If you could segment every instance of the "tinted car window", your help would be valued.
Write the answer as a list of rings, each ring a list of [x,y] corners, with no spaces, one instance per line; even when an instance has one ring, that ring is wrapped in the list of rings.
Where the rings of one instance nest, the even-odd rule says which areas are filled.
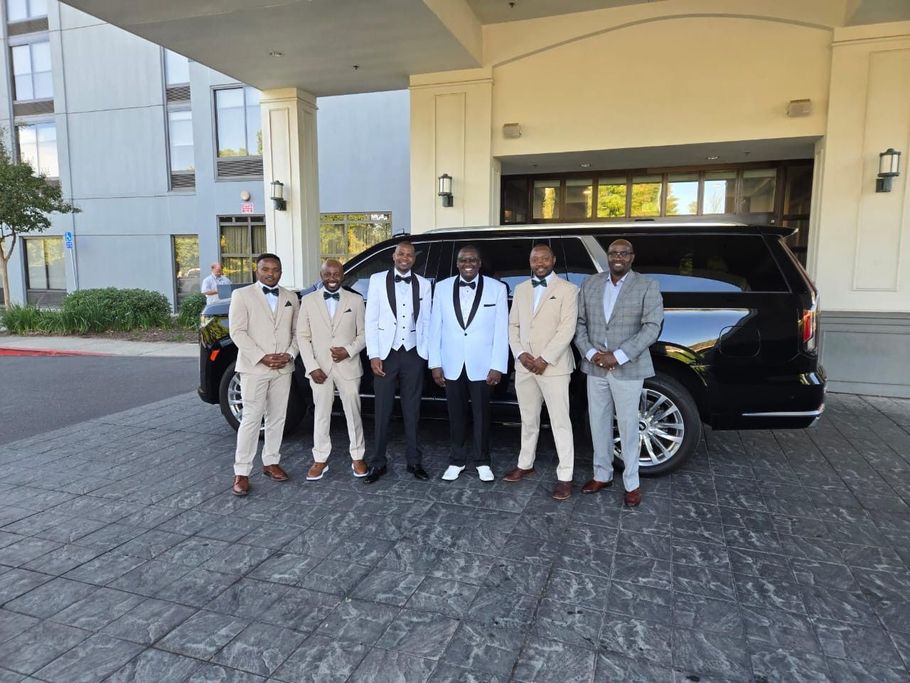
[[[373,254],[364,261],[352,267],[346,272],[343,284],[353,289],[366,298],[370,279],[373,274],[387,270],[393,267],[392,256],[394,245]],[[423,276],[426,266],[430,245],[426,243],[414,243],[416,258],[412,271]]]
[[[714,235],[677,236],[673,235],[637,236],[630,239],[635,252],[634,270],[647,274],[658,281],[662,292],[711,292],[716,293],[757,291],[766,292],[787,291],[787,285],[761,235],[743,235],[720,238]],[[614,238],[605,236],[598,239],[605,251]]]
[[[557,256],[556,271],[572,283],[579,286],[588,276],[597,272],[591,257],[579,238],[562,238],[554,246]],[[563,253],[560,254],[560,247]]]
[[[454,275],[457,271],[455,261],[459,249],[470,244],[478,248],[482,261],[482,273],[501,280],[507,285],[509,296],[511,296],[517,284],[530,277],[530,267],[529,263],[530,251],[533,245],[539,243],[549,243],[548,239],[535,240],[517,238],[513,239],[505,239],[466,241],[455,242],[454,246],[450,273]]]

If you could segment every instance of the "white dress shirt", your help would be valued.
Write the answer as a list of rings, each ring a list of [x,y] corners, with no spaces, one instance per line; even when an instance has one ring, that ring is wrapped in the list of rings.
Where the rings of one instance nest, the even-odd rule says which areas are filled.
[[[330,320],[333,320],[339,301],[333,298],[327,298],[329,299],[324,299],[327,309]],[[340,300],[340,287],[336,292],[332,292],[326,288],[323,291],[332,294],[338,293]]]
[[[614,283],[611,276],[607,278],[603,296],[603,306],[605,321],[608,323],[612,315],[615,304],[619,296],[623,284],[628,274],[628,273]],[[613,352],[614,357],[620,365],[625,364],[629,359],[625,353],[619,349],[615,349]],[[586,353],[586,358],[590,361],[597,351],[596,349],[591,349]],[[606,348],[610,348],[608,339],[604,339],[603,343]]]
[[[473,281],[475,287],[457,285],[459,290],[459,297],[462,316],[463,321],[467,324],[471,309],[473,305],[476,294],[476,288],[478,284],[480,275],[477,275]],[[459,277],[459,282],[467,282],[463,278]]]
[[[395,351],[403,347],[406,351],[413,349],[417,343],[415,322],[413,314],[412,284],[403,282],[395,282],[396,310],[396,334],[392,347]],[[408,277],[412,276],[411,270],[403,274],[394,268],[393,276]]]
[[[268,302],[273,313],[277,310],[278,302],[279,298],[277,294],[267,293],[265,295],[267,302]]]
[[[547,286],[538,285],[533,287],[533,282],[540,280],[534,275],[532,275],[533,307],[532,311],[536,312],[543,298],[543,297],[556,274],[552,271],[543,279],[547,282]]]
[[[203,280],[201,287],[202,293],[213,290],[217,290],[218,286],[224,284],[231,284],[231,280],[225,276],[216,276],[211,274]],[[207,303],[212,303],[219,300],[219,296],[217,292],[214,294],[206,294]]]

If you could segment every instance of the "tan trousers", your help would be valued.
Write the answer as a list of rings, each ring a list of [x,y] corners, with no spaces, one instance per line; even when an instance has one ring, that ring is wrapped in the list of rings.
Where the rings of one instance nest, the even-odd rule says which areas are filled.
[[[545,402],[548,412],[558,457],[557,476],[558,481],[571,481],[573,476],[574,462],[574,445],[569,406],[569,389],[570,375],[539,376],[531,372],[515,372],[515,387],[519,405],[522,424],[521,435],[521,448],[518,461],[518,468],[529,469],[533,467],[540,428],[540,417],[541,407]]]
[[[334,393],[337,388],[346,419],[352,460],[360,460],[364,458],[365,447],[361,416],[361,408],[359,390],[360,378],[348,379],[339,377],[332,373],[321,386],[310,380],[314,402],[314,415],[313,458],[316,463],[326,463],[332,448],[330,434],[331,413],[334,399]]]
[[[249,373],[240,373],[240,381],[243,410],[241,422],[237,435],[234,469],[235,475],[249,476],[258,445],[260,429],[263,417],[265,417],[265,431],[262,458],[263,465],[271,465],[278,464],[280,460],[280,451],[292,378],[292,373],[282,374],[271,372],[267,374]]]

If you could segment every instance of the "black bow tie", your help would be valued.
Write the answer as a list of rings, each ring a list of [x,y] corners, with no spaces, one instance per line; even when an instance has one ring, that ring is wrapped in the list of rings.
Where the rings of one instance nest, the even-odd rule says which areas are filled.
[[[265,294],[271,294],[277,296],[278,296],[279,292],[279,287],[271,288],[262,285],[262,289]]]
[[[410,284],[412,279],[412,276],[401,276],[396,274],[394,279],[396,283],[401,282],[405,282],[406,284]]]
[[[326,291],[323,292],[324,300],[333,299],[337,300],[335,301],[340,301],[340,296],[339,292],[335,292],[333,293]]]
[[[468,282],[461,280],[459,282],[459,286],[462,287],[469,287],[473,290],[476,286],[476,281]]]
[[[531,279],[532,285],[532,287],[542,286],[543,287],[547,287],[547,283],[546,279],[536,280],[533,278]]]

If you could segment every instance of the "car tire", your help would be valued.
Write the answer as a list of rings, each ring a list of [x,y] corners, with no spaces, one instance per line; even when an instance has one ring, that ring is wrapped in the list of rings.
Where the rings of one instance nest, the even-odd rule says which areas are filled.
[[[702,436],[702,423],[696,403],[689,392],[680,382],[665,374],[658,374],[645,380],[641,398],[639,432],[641,445],[639,470],[640,476],[659,476],[676,470],[694,453]],[[617,469],[622,469],[618,430],[614,430],[614,463]]]
[[[242,402],[240,392],[240,379],[239,374],[235,372],[235,363],[231,363],[225,370],[219,386],[219,403],[222,414],[229,425],[236,431],[239,427],[242,414]],[[305,404],[292,384],[289,396],[285,424],[283,432],[285,436],[294,432],[307,412]],[[264,424],[260,432],[264,432]]]

